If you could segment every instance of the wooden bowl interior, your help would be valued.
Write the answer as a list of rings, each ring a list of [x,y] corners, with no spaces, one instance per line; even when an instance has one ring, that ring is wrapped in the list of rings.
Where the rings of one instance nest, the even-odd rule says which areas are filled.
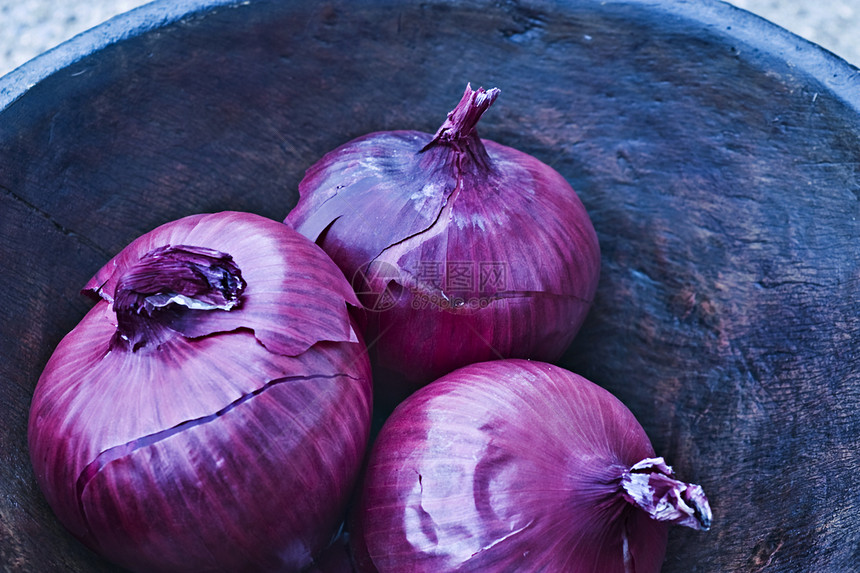
[[[370,131],[401,129],[435,130],[466,85],[502,88],[501,96],[479,127],[482,136],[535,155],[565,176],[583,199],[598,232],[604,261],[599,293],[588,322],[561,363],[610,389],[633,410],[662,454],[684,479],[704,485],[716,516],[709,533],[673,529],[664,571],[846,571],[855,565],[860,532],[853,492],[858,490],[858,377],[860,193],[860,79],[848,64],[756,17],[718,2],[624,1],[532,2],[255,1],[232,4],[181,3],[187,14],[163,19],[165,3],[157,2],[112,24],[110,42],[99,36],[96,49],[81,41],[0,80],[7,102],[0,112],[0,247],[3,259],[0,334],[0,447],[0,560],[12,571],[108,571],[113,568],[79,545],[56,521],[35,484],[27,453],[26,428],[29,401],[42,368],[59,340],[90,307],[78,290],[107,260],[135,237],[169,220],[200,212],[241,209],[281,220],[297,200],[296,186],[306,168],[333,147]],[[33,87],[22,85],[24,76],[39,78]]]

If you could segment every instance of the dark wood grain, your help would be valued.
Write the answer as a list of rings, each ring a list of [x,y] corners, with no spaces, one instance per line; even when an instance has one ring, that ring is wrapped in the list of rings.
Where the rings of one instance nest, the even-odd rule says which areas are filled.
[[[34,482],[26,447],[27,412],[35,382],[55,345],[89,307],[77,291],[107,259],[138,235],[171,219],[198,212],[238,208],[281,220],[295,203],[302,172],[326,151],[362,133],[388,129],[434,130],[466,84],[501,87],[502,96],[481,123],[482,136],[530,152],[555,167],[572,183],[590,211],[602,245],[603,271],[596,306],[562,363],[612,390],[630,407],[683,479],[703,484],[711,499],[716,521],[708,534],[673,529],[664,572],[834,572],[854,571],[860,558],[860,294],[860,81],[856,68],[760,19],[717,2],[660,0],[543,2],[254,1],[232,5],[158,2],[0,80],[0,252],[0,567],[6,571],[112,571],[112,567],[78,544],[56,521]]]

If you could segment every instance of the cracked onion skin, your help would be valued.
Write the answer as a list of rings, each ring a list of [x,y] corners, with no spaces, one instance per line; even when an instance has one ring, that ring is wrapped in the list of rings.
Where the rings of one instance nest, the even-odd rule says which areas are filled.
[[[40,376],[31,407],[28,431],[30,453],[37,480],[57,517],[74,536],[108,559],[133,571],[297,571],[310,567],[338,529],[366,449],[371,415],[371,378],[366,349],[349,316],[348,305],[359,304],[349,284],[323,250],[279,222],[246,213],[228,212],[191,216],[164,225],[138,238],[103,267],[84,288],[99,301],[60,343]]]
[[[658,573],[665,557],[668,524],[679,524],[699,530],[708,529],[713,516],[701,486],[678,481],[662,458],[655,458],[651,442],[631,412],[608,391],[567,370],[545,363],[521,360],[502,360],[465,366],[422,388],[398,405],[375,440],[365,471],[357,507],[351,515],[351,550],[360,573],[510,572],[623,573]]]
[[[533,156],[478,136],[475,125],[497,97],[500,91],[467,88],[462,98],[435,135],[416,131],[374,132],[351,141],[326,154],[308,170],[299,185],[300,200],[284,221],[325,249],[355,287],[366,310],[362,322],[373,362],[378,394],[390,396],[393,403],[427,383],[465,364],[502,358],[527,358],[553,362],[561,356],[580,328],[593,300],[599,276],[600,256],[597,236],[583,203],[562,175]]]

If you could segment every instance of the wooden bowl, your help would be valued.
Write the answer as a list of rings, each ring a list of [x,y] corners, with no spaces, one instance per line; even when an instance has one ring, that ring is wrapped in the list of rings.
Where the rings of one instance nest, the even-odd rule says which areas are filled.
[[[562,363],[614,391],[633,411],[681,478],[704,485],[716,516],[710,533],[673,529],[664,572],[839,572],[856,570],[860,540],[860,121],[860,71],[820,48],[750,14],[713,0],[606,0],[493,2],[476,0],[372,1],[163,0],[123,15],[42,56],[0,80],[0,421],[0,562],[7,571],[110,571],[113,567],[82,547],[57,522],[34,481],[25,441],[28,406],[40,372],[57,343],[91,305],[78,291],[94,272],[132,239],[162,223],[193,213],[233,209],[282,219],[297,200],[296,186],[305,169],[331,148],[368,131],[395,129],[434,131],[467,84],[500,87],[503,94],[481,123],[481,136],[531,153],[559,170],[580,194],[594,221],[602,245],[603,269],[599,294],[588,321]]]

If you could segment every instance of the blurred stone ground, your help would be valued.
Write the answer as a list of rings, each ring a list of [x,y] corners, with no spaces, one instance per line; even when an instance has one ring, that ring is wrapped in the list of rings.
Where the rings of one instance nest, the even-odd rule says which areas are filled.
[[[841,57],[856,66],[860,68],[860,0],[731,0],[729,3],[758,15],[798,35],[819,45]]]
[[[96,25],[115,15],[144,4],[146,0],[0,0],[0,77],[25,62],[71,37]],[[759,15],[833,52],[860,68],[860,0],[731,0],[730,3]]]
[[[116,15],[146,3],[144,0],[0,0],[0,77],[43,52],[84,31]]]

